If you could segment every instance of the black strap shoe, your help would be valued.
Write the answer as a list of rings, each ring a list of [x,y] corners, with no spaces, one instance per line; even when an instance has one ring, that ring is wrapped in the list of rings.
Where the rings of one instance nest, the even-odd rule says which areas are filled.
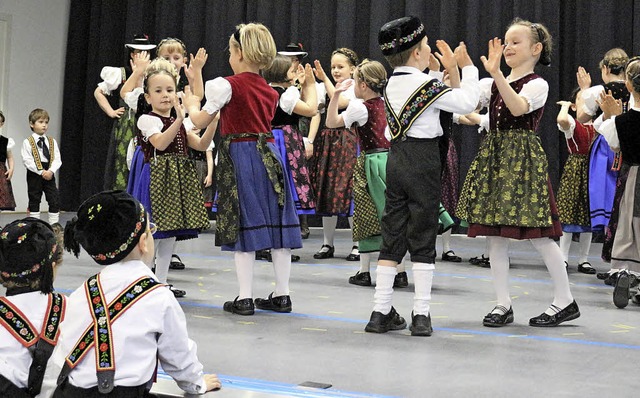
[[[628,304],[629,299],[630,281],[630,277],[629,273],[625,270],[618,271],[618,274],[613,293],[613,302],[616,307],[621,308],[625,308]]]
[[[358,249],[358,246],[354,246],[352,247],[352,251],[345,259],[348,261],[360,261],[360,257]]]
[[[174,295],[174,297],[179,298],[186,296],[186,291],[174,288],[173,285],[169,285],[170,290]]]
[[[396,288],[403,288],[408,287],[408,277],[406,272],[401,272],[397,273],[394,279],[394,282],[393,287]]]
[[[238,296],[232,301],[228,301],[224,303],[223,308],[224,311],[229,312],[240,315],[253,315],[255,311],[253,300],[251,298],[247,298],[239,300]]]
[[[374,311],[372,313],[369,321],[365,328],[365,332],[376,333],[385,333],[391,330],[401,330],[406,328],[406,322],[396,311],[392,306],[389,313],[385,315],[380,312]]]
[[[564,322],[572,320],[578,318],[580,314],[579,308],[575,300],[573,302],[563,309],[560,309],[556,306],[552,304],[550,307],[555,311],[558,311],[554,314],[550,315],[543,313],[540,315],[529,320],[529,325],[537,327],[551,327],[556,326]]]
[[[453,250],[450,250],[442,254],[442,261],[452,262],[456,262],[457,263],[462,261],[462,259],[458,256],[457,256]]]
[[[320,250],[313,255],[314,259],[322,259],[333,258],[335,249],[334,246],[323,244]],[[327,250],[323,250],[323,248],[327,248]]]
[[[169,269],[177,270],[181,270],[185,269],[185,266],[180,257],[176,254],[172,254],[171,261],[169,267]]]
[[[292,303],[289,295],[286,295],[274,297],[272,292],[266,299],[258,298],[255,299],[255,306],[262,310],[268,310],[281,313],[288,313],[292,311]]]
[[[412,311],[412,323],[409,328],[412,336],[431,336],[433,332],[430,314],[426,315],[427,316],[420,314],[414,315]]]
[[[585,274],[596,274],[596,272],[595,268],[593,268],[589,262],[584,262],[579,264],[578,265],[578,271]]]
[[[354,276],[349,277],[349,278],[348,282],[351,284],[361,286],[371,286],[372,283],[371,278],[370,272],[362,272],[358,271]]]
[[[513,311],[511,306],[508,310],[505,306],[497,305],[493,310],[484,317],[483,321],[483,325],[487,327],[501,327],[514,322],[514,316]],[[503,314],[492,312],[497,309],[501,310]]]
[[[255,253],[255,259],[258,260],[265,260],[271,262],[272,258],[271,253],[269,249],[264,249],[260,250],[256,250]]]

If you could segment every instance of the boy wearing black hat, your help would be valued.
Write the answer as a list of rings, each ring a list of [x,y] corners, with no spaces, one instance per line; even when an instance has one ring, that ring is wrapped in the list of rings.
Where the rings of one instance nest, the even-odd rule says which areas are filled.
[[[62,229],[60,224],[57,235],[49,224],[34,218],[26,218],[11,223],[4,227],[0,233],[0,282],[6,289],[6,297],[0,297],[0,367],[0,396],[16,398],[36,396],[40,391],[46,365],[58,338],[58,326],[64,317],[65,307],[65,296],[53,292],[54,268],[60,264],[62,257]]]
[[[454,54],[444,41],[436,41],[440,54],[436,53],[440,61],[451,75],[458,75],[458,67],[462,67],[462,78],[460,88],[452,89],[421,71],[428,68],[431,55],[423,23],[416,17],[405,17],[386,23],[379,32],[379,44],[384,56],[394,69],[384,93],[388,125],[392,136],[392,145],[388,154],[386,204],[381,222],[382,242],[378,264],[376,289],[374,297],[375,305],[365,331],[376,333],[404,329],[407,323],[392,307],[393,284],[398,265],[407,251],[411,254],[415,284],[414,304],[410,329],[412,335],[429,336],[432,332],[429,304],[435,259],[435,245],[438,226],[438,212],[441,193],[439,139],[443,132],[440,122],[440,111],[468,114],[474,110],[479,100],[478,71],[469,57],[462,42]]]
[[[65,226],[65,248],[78,256],[81,245],[98,264],[107,266],[68,297],[68,317],[61,326],[61,336],[46,373],[43,390],[55,390],[54,397],[87,397],[107,394],[111,396],[144,397],[151,384],[158,358],[164,371],[173,377],[181,388],[190,393],[201,393],[221,387],[216,375],[203,375],[203,367],[196,355],[196,344],[188,338],[185,316],[173,294],[167,286],[159,283],[148,266],[154,256],[153,227],[148,221],[148,215],[143,206],[129,194],[121,191],[107,191],[90,197],[78,208],[77,217]]]

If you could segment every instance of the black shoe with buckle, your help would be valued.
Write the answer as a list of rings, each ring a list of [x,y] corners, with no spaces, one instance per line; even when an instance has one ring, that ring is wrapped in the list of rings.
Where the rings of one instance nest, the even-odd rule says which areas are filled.
[[[228,301],[224,303],[223,308],[224,311],[229,312],[240,315],[253,315],[255,311],[254,303],[251,298],[240,299],[239,301],[238,296],[232,301]]]
[[[613,302],[616,307],[621,308],[625,308],[628,304],[629,299],[630,283],[630,275],[626,270],[622,270],[618,272],[613,293]]]
[[[485,257],[482,253],[481,257],[473,257],[468,260],[471,264],[479,266],[485,268],[489,268],[490,266],[490,259],[489,257]]]
[[[255,259],[258,260],[265,260],[271,262],[272,258],[271,253],[269,249],[264,249],[260,250],[256,250],[255,253]]]
[[[370,272],[362,272],[358,271],[354,276],[349,277],[348,281],[350,284],[362,286],[371,286],[372,283],[371,278]]]
[[[314,259],[322,259],[333,258],[335,249],[334,246],[323,244],[320,250],[313,255]],[[327,251],[322,249],[327,248]]]
[[[185,269],[185,265],[177,254],[172,254],[171,261],[169,267],[169,269],[177,270],[181,270]]]
[[[372,313],[369,321],[365,328],[365,332],[376,333],[385,333],[391,330],[401,330],[406,328],[406,322],[396,311],[392,306],[389,313],[385,315],[380,312],[374,311]]]
[[[497,305],[493,310],[484,317],[483,321],[483,325],[487,327],[501,327],[513,322],[515,317],[511,306],[508,310],[505,306]],[[498,308],[503,314],[492,312]]]
[[[427,316],[420,314],[414,315],[412,311],[412,322],[409,328],[412,336],[431,336],[433,332],[430,314],[426,315]]]
[[[292,303],[289,295],[286,295],[274,297],[272,292],[266,299],[258,298],[255,299],[255,306],[260,309],[273,311],[281,313],[288,313],[292,311]]]
[[[169,285],[170,290],[174,295],[174,297],[179,298],[186,296],[186,291],[174,288],[173,285]]]
[[[579,264],[578,265],[578,271],[585,274],[596,274],[596,272],[595,268],[593,268],[589,262],[584,262]]]
[[[549,306],[557,313],[550,315],[543,313],[540,315],[529,320],[529,325],[537,327],[551,327],[559,325],[561,323],[575,319],[579,317],[580,313],[579,308],[575,300],[573,302],[563,309],[561,309],[554,305]]]
[[[310,230],[309,227],[302,227],[301,225],[301,238],[304,239],[308,239],[310,234]]]
[[[408,277],[406,272],[401,272],[397,273],[394,279],[394,282],[393,287],[396,288],[403,288],[408,287]]]
[[[358,246],[353,246],[352,249],[351,253],[345,258],[348,261],[359,261],[360,259],[359,251],[358,250]]]
[[[458,256],[457,256],[453,250],[450,250],[442,254],[442,261],[452,262],[456,262],[457,263],[462,261],[462,259]]]

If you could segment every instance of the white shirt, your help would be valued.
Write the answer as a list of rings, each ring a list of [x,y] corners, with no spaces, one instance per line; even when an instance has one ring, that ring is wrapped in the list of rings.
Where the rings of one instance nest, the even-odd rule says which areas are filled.
[[[605,139],[609,145],[612,150],[616,151],[620,148],[620,144],[617,132],[615,121],[616,116],[612,116],[607,120],[603,121],[599,127],[598,131]],[[629,109],[632,109],[635,111],[640,112],[640,107],[635,107]]]
[[[152,378],[156,364],[156,353],[164,371],[173,377],[181,388],[190,393],[205,393],[206,387],[203,377],[203,367],[197,357],[197,346],[188,336],[185,316],[179,304],[168,287],[160,287],[148,293],[124,312],[112,324],[112,334],[116,367],[114,381],[116,386],[137,386],[145,384]],[[60,326],[60,338],[48,364],[43,385],[43,397],[47,397],[55,391],[57,378],[68,356],[83,333],[92,322],[89,306],[83,284],[69,296],[67,303],[67,313],[64,321]],[[99,273],[106,301],[110,303],[134,281],[144,276],[156,279],[150,269],[140,260],[110,264]],[[69,375],[69,382],[76,387],[89,388],[97,386],[95,351],[92,347],[81,362],[79,362]]]
[[[4,327],[0,325],[0,374],[20,388],[27,388],[29,369],[33,359],[31,353]],[[48,306],[48,295],[38,291],[6,297],[14,306],[18,308],[35,328],[35,332],[39,334],[42,328],[46,310]]]
[[[123,73],[121,68],[115,67],[105,66],[101,71],[100,78],[104,80],[97,85],[105,95],[110,95],[112,91],[118,88],[124,79]]]
[[[301,97],[301,93],[295,86],[291,86],[286,89],[280,97],[279,101],[279,105],[282,110],[289,115],[293,114],[296,105]]]
[[[157,116],[145,114],[140,116],[137,123],[137,126],[140,130],[145,140],[148,140],[152,135],[157,134],[161,134],[164,127],[162,120]],[[189,132],[194,128],[194,124],[192,123],[190,118],[186,117],[183,121],[183,125],[186,131]]]
[[[462,114],[468,114],[475,110],[479,100],[480,91],[478,84],[478,69],[473,65],[462,68],[461,88],[454,88],[441,96],[428,107],[415,121],[412,126],[407,132],[407,136],[418,138],[435,138],[443,134],[442,128],[440,124],[439,114],[440,110]],[[399,115],[404,104],[418,87],[434,77],[422,72],[416,68],[408,66],[394,68],[394,72],[409,73],[405,75],[399,75],[390,77],[386,90],[386,96],[394,112]]]
[[[11,138],[7,137],[8,141],[6,151],[7,149],[7,153],[11,152],[11,151],[15,146],[15,141]]]
[[[346,128],[351,128],[355,122],[360,126],[365,125],[368,120],[368,111],[362,99],[357,98],[350,100],[349,104],[345,111],[340,114],[343,118],[344,123]]]
[[[27,169],[37,174],[41,175],[44,170],[38,170],[32,153],[32,148],[28,139],[24,139],[21,152],[24,164]],[[53,153],[54,157],[54,161],[49,166],[49,170],[54,173],[58,171],[62,164],[61,160],[60,151],[56,140],[54,138],[53,142],[54,148],[48,148],[50,153]],[[42,149],[38,144],[40,137],[45,137],[45,145],[49,146],[49,141],[47,135],[39,135],[33,132],[31,135],[35,141],[41,162],[50,162],[44,155]]]

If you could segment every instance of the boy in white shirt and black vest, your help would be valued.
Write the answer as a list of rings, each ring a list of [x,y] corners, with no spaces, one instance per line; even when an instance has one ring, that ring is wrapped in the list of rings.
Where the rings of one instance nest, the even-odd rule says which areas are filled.
[[[28,210],[31,217],[40,218],[40,203],[44,192],[49,208],[49,223],[53,224],[59,222],[59,192],[56,185],[55,174],[62,165],[58,143],[51,137],[46,135],[50,118],[47,111],[39,108],[33,110],[29,116],[30,129],[34,132],[23,142],[22,151],[23,162],[27,170],[27,182],[29,206]]]
[[[438,80],[422,72],[429,66],[431,51],[422,22],[417,17],[404,17],[384,24],[379,33],[379,44],[383,54],[394,70],[384,91],[387,119],[392,138],[387,165],[386,203],[381,222],[382,244],[378,262],[374,309],[364,331],[376,333],[404,329],[407,323],[392,307],[393,284],[398,265],[408,250],[412,260],[415,288],[411,333],[415,336],[431,336],[432,330],[429,306],[433,273],[435,266],[435,246],[438,229],[438,216],[441,193],[439,140],[443,133],[440,121],[440,111],[468,114],[474,110],[479,100],[478,71],[469,57],[463,43],[453,52],[445,41],[436,41],[439,52],[435,54],[451,76],[459,76],[458,67],[463,70],[460,88],[449,88]]]

